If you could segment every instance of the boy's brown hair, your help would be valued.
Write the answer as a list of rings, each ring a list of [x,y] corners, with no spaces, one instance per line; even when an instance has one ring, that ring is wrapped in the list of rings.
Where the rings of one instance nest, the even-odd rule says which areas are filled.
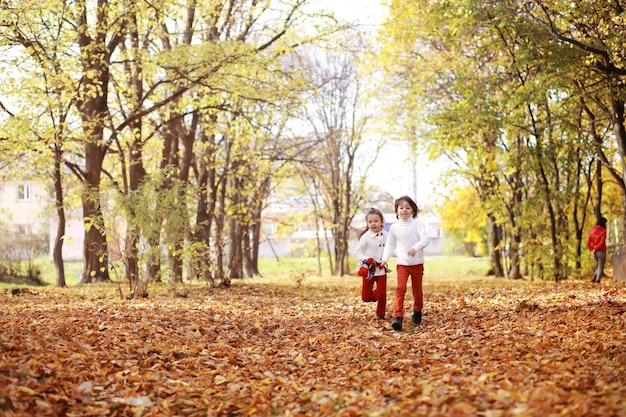
[[[396,214],[396,218],[399,219],[398,215],[397,213],[399,204],[403,201],[407,203],[411,206],[413,212],[412,215],[413,218],[416,218],[418,214],[419,210],[417,205],[411,197],[405,195],[395,200],[395,205],[394,210]]]

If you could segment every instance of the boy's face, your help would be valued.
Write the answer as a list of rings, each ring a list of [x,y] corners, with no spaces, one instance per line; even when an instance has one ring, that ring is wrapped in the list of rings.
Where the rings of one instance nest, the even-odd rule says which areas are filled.
[[[397,214],[400,219],[406,220],[410,219],[413,215],[413,210],[411,206],[408,202],[404,201],[400,201],[398,205],[396,214]]]

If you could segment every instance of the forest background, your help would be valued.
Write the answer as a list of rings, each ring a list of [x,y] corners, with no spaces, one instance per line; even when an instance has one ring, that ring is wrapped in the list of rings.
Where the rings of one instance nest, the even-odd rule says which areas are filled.
[[[285,233],[301,222],[315,224],[314,229],[331,231],[333,245],[320,238],[316,255],[327,262],[334,276],[351,272],[348,242],[355,237],[349,224],[368,207],[390,204],[396,196],[372,186],[371,178],[381,176],[381,168],[372,169],[381,148],[394,140],[410,151],[393,157],[404,163],[424,154],[451,167],[441,181],[438,211],[447,236],[465,244],[469,253],[489,256],[494,276],[518,279],[525,275],[556,280],[585,274],[590,266],[583,252],[586,233],[600,214],[609,218],[611,243],[621,245],[626,221],[624,94],[624,11],[620,2],[567,2],[553,1],[430,3],[391,3],[376,31],[304,0],[254,2],[232,1],[137,3],[116,2],[4,1],[1,14],[1,73],[2,173],[5,178],[45,177],[52,186],[55,212],[62,221],[68,208],[82,207],[85,233],[83,283],[109,280],[111,268],[107,244],[112,238],[122,242],[123,277],[132,284],[132,296],[145,295],[147,282],[181,282],[185,277],[227,286],[234,278],[258,275],[258,246],[263,234],[262,213],[267,206],[295,195],[305,198],[310,209],[307,218],[282,218],[273,233]],[[53,253],[58,286],[66,285],[61,254],[65,231],[61,220]]]
[[[59,222],[54,249],[54,287],[4,286],[0,292],[0,413],[9,416],[109,415],[114,416],[378,416],[445,416],[626,415],[623,399],[626,382],[626,286],[603,278],[601,286],[582,280],[592,271],[592,258],[584,250],[585,235],[600,214],[608,218],[610,251],[622,246],[626,219],[626,135],[624,125],[626,40],[624,4],[619,1],[391,1],[375,29],[308,0],[164,0],[157,2],[117,0],[0,0],[0,173],[8,180],[35,177],[50,182],[56,215],[63,221],[67,210],[82,208],[85,238],[83,265],[63,263],[64,221]],[[376,184],[383,178],[412,178],[411,163],[425,158],[448,168],[423,210],[438,213],[447,236],[481,259],[428,258],[426,264],[424,321],[417,327],[408,319],[402,332],[390,331],[388,320],[374,320],[373,304],[360,302],[360,280],[354,276],[347,242],[355,237],[350,222],[371,206],[387,207],[398,194]],[[258,260],[264,209],[294,196],[311,208],[304,217],[281,216],[274,234],[287,233],[303,222],[331,231],[333,245],[321,238],[311,259]],[[124,242],[120,260],[109,258],[108,242]],[[81,269],[81,286],[65,279],[66,267]],[[381,168],[382,149],[400,149]],[[397,284],[389,272],[389,295]],[[424,181],[415,175],[415,189]],[[260,264],[270,273],[260,276]]]

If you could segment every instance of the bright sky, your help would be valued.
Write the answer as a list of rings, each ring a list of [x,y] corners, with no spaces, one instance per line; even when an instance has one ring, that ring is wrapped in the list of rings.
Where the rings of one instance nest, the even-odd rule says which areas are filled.
[[[357,20],[365,24],[370,24],[374,26],[380,22],[386,13],[387,7],[383,5],[381,0],[311,0],[312,7],[318,7],[323,9],[334,10],[337,18],[348,20]]]
[[[443,164],[429,161],[425,155],[415,154],[409,154],[409,147],[403,144],[393,143],[388,143],[381,151],[370,174],[370,183],[390,193],[395,198],[405,195],[415,198],[420,207],[435,204],[440,197],[436,195],[437,189],[437,181],[442,176]],[[312,6],[335,11],[337,18],[358,21],[364,24],[371,25],[373,30],[385,18],[387,7],[383,5],[381,0],[312,0]]]
[[[440,163],[429,161],[425,154],[415,153],[409,154],[409,145],[397,143],[388,143],[381,151],[370,175],[371,183],[390,193],[395,198],[405,195],[413,197],[420,207],[436,204],[440,197],[437,193],[437,183],[441,176],[444,166]]]

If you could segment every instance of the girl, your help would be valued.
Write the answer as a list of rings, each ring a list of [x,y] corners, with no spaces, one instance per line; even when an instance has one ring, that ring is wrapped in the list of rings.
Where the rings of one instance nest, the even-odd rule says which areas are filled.
[[[372,302],[377,301],[376,315],[378,319],[384,319],[386,308],[386,297],[387,271],[385,267],[379,264],[383,253],[388,234],[383,228],[384,222],[383,215],[381,211],[372,207],[365,216],[367,227],[359,234],[359,241],[354,253],[354,256],[360,261],[359,270],[359,275],[362,276],[362,300],[365,302]],[[374,289],[375,284],[377,288]]]
[[[402,196],[395,201],[395,210],[396,216],[399,221],[391,225],[382,258],[382,265],[386,266],[388,259],[395,253],[397,261],[397,285],[394,308],[394,318],[392,322],[392,328],[399,332],[402,328],[404,313],[404,300],[407,287],[408,278],[411,277],[413,300],[413,314],[412,319],[415,325],[421,323],[423,303],[422,282],[424,267],[424,256],[423,249],[430,243],[424,224],[416,219],[418,212],[418,208],[415,202],[408,196]]]

